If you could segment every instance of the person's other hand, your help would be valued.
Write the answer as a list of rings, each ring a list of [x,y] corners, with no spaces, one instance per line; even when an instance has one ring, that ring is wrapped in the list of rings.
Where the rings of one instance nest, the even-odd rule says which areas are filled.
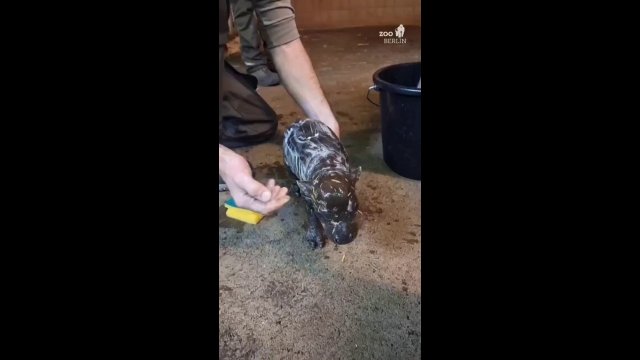
[[[264,185],[253,179],[249,165],[243,157],[220,145],[219,150],[219,173],[227,185],[230,193],[235,202],[238,207],[258,212],[267,215],[283,207],[290,199],[287,188],[276,185],[272,178]]]

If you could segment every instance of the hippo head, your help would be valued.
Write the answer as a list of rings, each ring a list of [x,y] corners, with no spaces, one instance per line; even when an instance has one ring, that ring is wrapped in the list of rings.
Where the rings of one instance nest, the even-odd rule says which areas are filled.
[[[358,231],[358,226],[356,220],[356,215],[358,211],[358,201],[356,195],[355,186],[359,178],[361,171],[360,167],[347,172],[329,172],[320,176],[313,180],[308,182],[298,181],[298,185],[303,196],[313,206],[314,212],[323,227],[326,236],[336,244],[341,245],[347,244],[351,242],[356,238]]]

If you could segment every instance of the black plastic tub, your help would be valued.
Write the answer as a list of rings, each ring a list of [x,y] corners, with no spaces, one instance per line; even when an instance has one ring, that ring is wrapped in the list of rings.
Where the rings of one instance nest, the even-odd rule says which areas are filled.
[[[421,89],[417,87],[421,77],[421,62],[391,65],[380,69],[372,75],[374,84],[370,89],[380,92],[381,129],[383,152],[383,158],[388,167],[401,176],[416,180],[421,180]]]

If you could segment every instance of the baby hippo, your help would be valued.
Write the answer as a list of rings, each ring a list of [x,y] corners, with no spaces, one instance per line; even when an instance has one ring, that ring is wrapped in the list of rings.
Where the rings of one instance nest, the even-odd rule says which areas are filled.
[[[358,229],[356,221],[356,216],[358,209],[355,187],[361,172],[361,168],[354,169],[350,168],[346,152],[340,141],[330,128],[320,121],[311,119],[305,119],[295,123],[285,132],[283,148],[285,164],[292,177],[297,180],[299,191],[306,203],[309,217],[309,226],[306,237],[314,249],[323,246],[324,235],[337,244],[342,245],[352,242],[357,235]]]

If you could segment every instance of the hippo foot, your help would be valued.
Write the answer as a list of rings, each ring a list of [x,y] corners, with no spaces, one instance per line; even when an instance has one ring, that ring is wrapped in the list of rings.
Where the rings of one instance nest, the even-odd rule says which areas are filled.
[[[305,240],[309,242],[311,244],[311,248],[315,250],[315,249],[319,249],[323,247],[323,241],[322,234],[317,231],[310,229],[307,233],[305,237]]]
[[[298,185],[294,183],[294,184],[291,185],[291,193],[296,197],[300,198],[301,196],[301,194],[300,189]]]

